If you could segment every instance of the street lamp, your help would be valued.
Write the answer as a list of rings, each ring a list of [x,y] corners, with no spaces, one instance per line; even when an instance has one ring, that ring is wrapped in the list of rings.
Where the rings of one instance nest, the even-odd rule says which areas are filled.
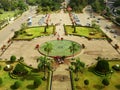
[[[111,69],[110,74],[110,79],[111,79],[113,72]]]

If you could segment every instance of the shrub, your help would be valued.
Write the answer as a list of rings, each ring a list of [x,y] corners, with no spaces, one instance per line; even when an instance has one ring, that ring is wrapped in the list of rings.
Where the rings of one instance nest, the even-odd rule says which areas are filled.
[[[97,66],[96,64],[95,70],[101,72],[101,73],[105,74],[110,71],[109,66],[109,65],[108,61],[104,60],[100,60],[99,62],[98,60]]]
[[[85,79],[87,80],[84,80],[84,84],[87,85],[89,85],[89,80]]]
[[[16,56],[12,55],[10,58],[11,63],[12,62],[15,62],[16,58]]]
[[[28,72],[28,70],[24,67],[25,66],[21,64],[17,64],[14,69],[13,72],[13,74],[20,76],[26,75]]]
[[[36,79],[35,79],[33,84],[35,88],[38,88],[39,85],[41,85],[41,80],[42,79],[38,78]]]
[[[0,80],[0,86],[3,82],[2,78],[1,77]]]
[[[102,84],[106,86],[110,85],[109,84],[109,83],[108,79],[103,79]]]
[[[20,81],[16,81],[14,84],[13,86],[12,84],[12,89],[18,89],[21,85]]]

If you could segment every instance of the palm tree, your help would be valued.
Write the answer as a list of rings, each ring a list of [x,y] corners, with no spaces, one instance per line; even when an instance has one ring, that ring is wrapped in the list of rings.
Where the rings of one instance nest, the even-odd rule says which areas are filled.
[[[77,58],[75,63],[74,64],[75,69],[74,70],[76,74],[76,80],[78,80],[78,73],[80,70],[81,74],[83,71],[82,71],[85,66],[85,63],[80,61],[80,58]]]
[[[52,50],[52,44],[50,43],[46,43],[46,45],[44,47],[44,51],[48,52],[47,53],[47,55],[46,53],[47,57]]]
[[[72,42],[70,47],[69,48],[71,53],[73,53],[73,58],[74,56],[75,51],[77,51],[79,46],[75,43],[73,42]]]
[[[76,33],[76,26],[74,25],[75,23],[73,21],[73,24],[72,22],[74,30],[73,33]]]
[[[43,79],[46,80],[46,69],[50,70],[51,69],[51,65],[50,60],[49,62],[46,56],[42,57],[42,56],[37,59],[40,61],[38,65],[38,69],[41,70],[43,70],[44,74],[44,75]]]
[[[47,31],[46,28],[47,30],[47,26],[45,26],[44,29],[44,33],[48,32]]]
[[[21,30],[25,30],[28,26],[27,23],[22,23],[21,26]]]

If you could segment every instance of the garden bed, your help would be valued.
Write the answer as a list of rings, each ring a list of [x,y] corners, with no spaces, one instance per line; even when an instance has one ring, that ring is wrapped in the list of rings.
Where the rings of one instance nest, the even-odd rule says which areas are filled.
[[[73,85],[73,90],[85,90],[83,89],[88,90],[102,90],[100,89],[109,90],[119,90],[120,88],[120,84],[119,83],[120,77],[119,76],[120,72],[116,71],[112,71],[114,72],[110,74],[107,74],[105,77],[105,75],[101,77],[101,75],[99,75],[95,74],[87,69],[85,69],[83,73],[81,73],[79,72],[78,78],[80,79],[77,81],[75,81],[76,75],[74,72],[71,72],[71,76],[72,80],[71,78],[73,84],[72,87]],[[111,84],[105,87],[104,86],[102,83],[102,81],[104,78],[108,78],[108,79],[110,83]],[[116,64],[120,64],[120,61],[109,61],[110,67],[111,69],[112,67],[112,66]],[[84,83],[84,80],[87,80],[85,79],[89,80],[89,84],[87,87]]]
[[[25,64],[25,68],[30,72],[28,74],[23,77],[19,77],[15,75],[13,75],[8,71],[4,71],[4,67],[7,65],[6,61],[1,61],[0,64],[1,66],[0,75],[2,79],[2,83],[0,89],[1,90],[5,90],[6,89],[11,90],[11,86],[15,83],[13,82],[20,81],[21,83],[21,87],[20,85],[19,90],[23,90],[32,89],[33,87],[33,83],[35,78],[41,78],[44,76],[44,73],[40,71],[39,72],[35,72],[35,71],[28,67],[27,68]],[[48,86],[48,84],[51,82],[48,80],[44,81],[41,79],[42,81],[41,85],[37,88],[34,88],[34,90],[47,90]],[[16,67],[14,66],[20,62],[13,62],[15,63],[11,64],[13,67]],[[51,74],[46,74],[49,75]],[[48,79],[51,77],[47,78]]]
[[[39,26],[35,27],[30,27],[22,31],[18,31],[16,36],[14,36],[14,40],[30,40],[38,37],[47,36],[53,34],[55,30],[55,26],[49,26],[46,28],[46,32],[44,32],[45,26]]]
[[[74,32],[74,28],[70,25],[66,25],[65,27],[64,25],[66,35],[73,35],[80,36],[93,39],[105,39],[106,37],[106,35],[101,31],[103,30],[98,30],[94,28],[90,27],[80,26],[75,26],[76,30],[75,34]]]

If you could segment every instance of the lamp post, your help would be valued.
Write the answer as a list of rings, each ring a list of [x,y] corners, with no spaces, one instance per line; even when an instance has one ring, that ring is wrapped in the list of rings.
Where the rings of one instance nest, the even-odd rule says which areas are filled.
[[[111,79],[113,72],[111,69],[110,74],[110,79]]]

